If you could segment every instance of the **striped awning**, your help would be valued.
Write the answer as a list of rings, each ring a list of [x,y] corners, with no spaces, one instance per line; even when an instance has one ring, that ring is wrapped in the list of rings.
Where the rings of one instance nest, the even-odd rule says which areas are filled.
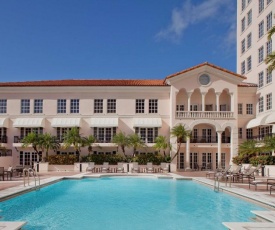
[[[32,118],[19,118],[15,119],[14,124],[13,122],[13,127],[19,128],[24,127],[30,128],[35,127],[33,128],[38,127],[45,127],[45,118],[36,118],[30,117]]]
[[[90,121],[90,127],[118,127],[118,118],[91,118]]]
[[[3,127],[8,128],[9,124],[9,118],[0,118],[0,127],[2,128]]]
[[[80,127],[81,125],[81,118],[74,118],[70,117],[72,118],[53,118],[51,124],[52,127]]]
[[[160,127],[158,128],[162,127],[162,122],[161,118],[134,118],[133,125],[133,127],[142,127],[147,128]]]

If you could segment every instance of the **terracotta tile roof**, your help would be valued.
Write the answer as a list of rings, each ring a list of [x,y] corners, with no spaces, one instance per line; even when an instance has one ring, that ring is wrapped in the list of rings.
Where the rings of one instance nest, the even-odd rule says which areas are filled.
[[[209,66],[214,68],[225,72],[230,74],[234,75],[243,79],[246,79],[246,77],[242,75],[240,75],[231,71],[228,70],[215,65],[211,64],[207,62],[200,64],[190,68],[184,70],[173,74],[166,77],[165,80],[177,76],[181,74],[186,73],[195,69],[199,68],[203,66]]]
[[[258,85],[253,83],[249,83],[243,82],[240,84],[238,84],[238,87],[258,87]]]
[[[37,81],[15,82],[0,82],[0,87],[44,87],[51,86],[49,87],[78,86],[167,86],[163,80],[49,80],[47,81]]]

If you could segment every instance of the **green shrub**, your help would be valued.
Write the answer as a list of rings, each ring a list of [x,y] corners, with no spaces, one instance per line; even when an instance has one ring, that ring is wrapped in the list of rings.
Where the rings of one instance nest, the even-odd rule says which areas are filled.
[[[119,162],[127,162],[127,160],[123,155],[117,154],[112,154],[106,155],[102,154],[98,155],[94,154],[90,154],[92,155],[83,156],[81,161],[84,162],[96,162],[94,163],[99,165],[103,164],[105,162],[109,162],[110,165],[115,165]]]
[[[48,161],[50,165],[72,165],[76,162],[78,161],[78,156],[72,155],[51,155],[48,157]]]
[[[161,162],[170,162],[171,158],[168,156],[164,156],[160,154],[157,154],[150,153],[146,154],[141,154],[134,157],[133,160],[134,162],[138,162],[139,164],[144,165],[148,163],[148,162],[152,162],[155,165],[160,165]]]
[[[232,162],[237,165],[245,163],[249,163],[249,157],[247,156],[243,156],[237,155],[239,156],[233,157]]]
[[[262,155],[260,156],[255,156],[250,158],[249,162],[254,166],[256,166],[260,164],[265,165],[274,165],[275,163],[275,158],[274,156],[266,155]]]

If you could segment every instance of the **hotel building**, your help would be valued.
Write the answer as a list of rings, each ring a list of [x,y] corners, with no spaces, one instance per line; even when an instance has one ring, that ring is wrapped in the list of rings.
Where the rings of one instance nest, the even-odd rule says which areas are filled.
[[[230,164],[233,157],[237,155],[239,143],[254,135],[246,126],[256,118],[257,85],[245,82],[246,77],[208,63],[204,63],[171,75],[162,80],[64,80],[0,83],[0,140],[2,146],[9,150],[8,154],[1,153],[0,166],[15,165],[29,165],[33,161],[37,161],[37,157],[31,147],[23,148],[20,142],[24,136],[31,132],[42,133],[50,133],[58,137],[62,144],[62,135],[72,127],[79,127],[83,136],[93,135],[97,137],[97,141],[94,145],[93,154],[117,154],[117,146],[111,142],[113,135],[121,131],[127,134],[138,133],[146,144],[146,148],[138,149],[138,154],[157,152],[153,147],[155,138],[159,135],[166,136],[172,144],[171,157],[175,154],[177,147],[176,140],[170,136],[170,129],[179,124],[183,124],[192,134],[182,145],[179,155],[171,164],[171,170],[176,171],[193,169],[195,164],[205,167],[207,164],[211,164],[213,169]],[[61,149],[56,152],[51,151],[50,154],[75,154],[73,148]],[[88,151],[84,147],[81,151],[81,155],[87,155]],[[132,154],[133,149],[127,148],[127,153]],[[272,129],[264,130],[270,134]]]
[[[272,127],[271,125],[275,123],[275,109],[274,90],[275,86],[274,81],[274,71],[270,74],[267,70],[267,66],[264,61],[267,56],[274,50],[274,35],[270,41],[267,40],[268,32],[274,25],[274,20],[275,0],[238,0],[237,3],[237,73],[238,73],[247,77],[247,81],[257,84],[256,98],[255,102],[256,110],[256,118],[251,120],[247,125],[247,131],[253,133],[254,137],[261,137],[271,132]],[[239,104],[240,108],[245,106],[243,104]]]

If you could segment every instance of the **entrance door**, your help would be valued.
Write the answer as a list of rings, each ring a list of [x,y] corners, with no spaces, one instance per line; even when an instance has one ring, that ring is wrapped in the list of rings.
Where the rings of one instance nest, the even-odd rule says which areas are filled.
[[[23,167],[27,166],[31,167],[33,163],[33,162],[37,162],[39,158],[37,154],[38,153],[32,152],[26,152],[20,151],[20,162],[19,162]]]
[[[196,169],[198,166],[198,153],[190,153],[190,168],[192,169]]]
[[[184,153],[179,153],[178,158],[178,169],[184,169]]]
[[[207,169],[212,169],[212,153],[202,153],[202,168]]]

